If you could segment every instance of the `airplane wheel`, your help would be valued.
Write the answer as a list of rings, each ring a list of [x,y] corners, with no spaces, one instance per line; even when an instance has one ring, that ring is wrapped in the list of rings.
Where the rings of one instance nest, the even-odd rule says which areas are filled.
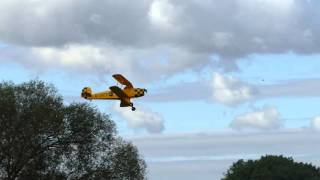
[[[132,111],[135,111],[137,109],[134,107],[132,107]]]

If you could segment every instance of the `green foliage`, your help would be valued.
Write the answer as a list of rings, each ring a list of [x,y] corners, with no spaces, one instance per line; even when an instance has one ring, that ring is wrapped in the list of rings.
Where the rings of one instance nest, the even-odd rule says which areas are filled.
[[[222,180],[320,180],[320,169],[315,167],[310,164],[307,164],[294,162],[292,158],[288,158],[281,156],[274,156],[268,155],[262,157],[258,160],[252,161],[254,160],[243,161],[245,160],[240,160],[233,164],[226,174]]]
[[[10,180],[45,179],[94,179],[137,180],[144,179],[146,166],[143,160],[139,156],[137,149],[131,144],[124,141],[116,135],[115,124],[110,119],[108,115],[100,113],[98,110],[85,103],[73,103],[69,105],[64,105],[62,97],[58,95],[54,87],[46,84],[41,81],[32,81],[18,85],[6,82],[0,84],[0,179]]]

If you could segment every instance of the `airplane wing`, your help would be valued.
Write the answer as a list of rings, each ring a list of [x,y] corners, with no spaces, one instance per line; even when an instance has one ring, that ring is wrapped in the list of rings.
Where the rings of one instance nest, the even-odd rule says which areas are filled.
[[[114,74],[113,76],[117,81],[123,85],[126,85],[126,88],[133,88],[133,87],[132,83],[125,78],[125,77],[120,74]]]
[[[110,90],[113,92],[120,98],[121,102],[120,106],[122,107],[131,106],[130,99],[127,95],[128,94],[123,93],[125,92],[117,86],[112,86],[111,85]]]

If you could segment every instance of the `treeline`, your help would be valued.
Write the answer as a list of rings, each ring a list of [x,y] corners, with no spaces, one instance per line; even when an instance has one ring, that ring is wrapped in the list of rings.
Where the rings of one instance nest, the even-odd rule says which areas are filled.
[[[101,113],[95,108],[86,103],[73,103],[69,105],[64,105],[62,97],[52,85],[49,85],[42,81],[33,80],[28,82],[17,85],[10,82],[4,82],[0,83],[0,179],[8,180],[53,179],[57,180],[71,179],[81,179],[85,180],[90,179],[140,180],[145,179],[146,167],[144,160],[139,155],[136,147],[117,136],[115,125],[108,115]]]

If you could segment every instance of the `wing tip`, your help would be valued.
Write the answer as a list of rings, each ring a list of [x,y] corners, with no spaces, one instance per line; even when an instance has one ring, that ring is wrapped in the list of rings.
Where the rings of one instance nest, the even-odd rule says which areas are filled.
[[[122,76],[123,78],[123,75],[121,74],[113,74],[112,77],[117,77]]]

